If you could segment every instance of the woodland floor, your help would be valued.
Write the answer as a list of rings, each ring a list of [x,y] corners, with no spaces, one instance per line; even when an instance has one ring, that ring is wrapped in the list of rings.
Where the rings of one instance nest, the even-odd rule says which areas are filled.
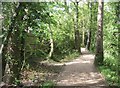
[[[106,86],[107,84],[104,77],[102,75],[97,69],[94,65],[93,63],[94,61],[94,55],[89,52],[84,48],[80,49],[82,50],[82,55],[79,55],[81,56],[77,58],[72,61],[64,63],[55,63],[57,64],[53,63],[54,64],[50,63],[42,63],[41,65],[39,64],[38,66],[35,64],[37,68],[40,67],[41,67],[45,70],[46,68],[47,72],[47,76],[46,77],[45,76],[46,80],[50,80],[55,82],[58,86]],[[38,77],[40,77],[39,73],[38,72]],[[46,74],[44,73],[43,73],[44,75]],[[99,87],[94,87],[97,88]]]

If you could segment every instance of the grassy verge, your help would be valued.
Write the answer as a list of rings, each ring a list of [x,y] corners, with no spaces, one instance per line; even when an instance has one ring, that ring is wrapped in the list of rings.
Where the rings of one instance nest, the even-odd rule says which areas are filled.
[[[54,88],[54,87],[56,84],[55,83],[51,81],[48,81],[42,84],[42,88]]]
[[[73,60],[79,56],[79,53],[77,52],[72,52],[74,53],[70,53],[64,57],[64,58],[59,61],[61,62],[68,62],[72,60]]]
[[[113,86],[119,86],[118,81],[118,77],[117,72],[110,69],[110,67],[106,66],[100,66],[98,67],[100,71],[104,76],[108,84],[108,85]]]

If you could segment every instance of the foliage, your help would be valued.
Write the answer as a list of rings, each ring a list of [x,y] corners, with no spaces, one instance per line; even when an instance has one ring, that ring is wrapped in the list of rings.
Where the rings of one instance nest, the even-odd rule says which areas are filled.
[[[74,20],[76,12],[75,11],[75,6],[73,2],[65,4],[64,2],[59,2],[55,1],[57,2],[51,2],[47,3],[47,2],[34,3],[30,2],[31,3],[23,2],[24,3],[17,2],[7,3],[3,3],[3,14],[4,18],[3,25],[3,33],[4,35],[3,40],[3,44],[7,46],[5,48],[4,46],[3,55],[4,61],[12,67],[19,67],[19,71],[15,74],[19,75],[23,68],[27,67],[29,63],[25,63],[27,61],[38,58],[41,60],[47,59],[51,59],[55,61],[63,62],[73,59],[79,55],[78,51],[75,50],[75,29],[74,31],[75,22]],[[104,74],[109,84],[112,83],[112,85],[118,85],[117,83],[119,79],[117,78],[118,74],[117,70],[120,69],[119,67],[118,69],[118,54],[119,56],[118,49],[118,37],[116,34],[118,31],[118,26],[116,23],[117,18],[115,14],[116,14],[116,3],[105,3],[104,14],[104,33],[103,38],[104,36],[103,44],[104,42],[104,62],[103,66],[100,67],[101,72]],[[82,42],[82,46],[86,47],[86,43],[88,36],[88,31],[91,30],[91,41],[90,52],[91,50],[94,54],[95,52],[96,47],[95,46],[96,42],[97,20],[97,10],[98,4],[93,2],[92,4],[92,8],[90,9],[88,5],[89,5],[89,3],[79,4],[78,9],[79,14],[78,15],[78,28],[80,32],[80,41]],[[48,82],[43,84],[43,88],[46,88],[54,86],[54,83],[50,82]],[[9,33],[9,31],[11,31],[11,35],[8,39],[8,41],[6,45],[4,41],[6,39]],[[51,49],[52,47],[53,51],[51,58],[48,58]],[[15,79],[13,83],[19,83],[19,79]],[[51,48],[51,39],[53,40],[53,47],[52,46]],[[13,68],[9,70],[14,73]],[[21,5],[19,9],[17,8],[20,4]]]
[[[54,88],[55,84],[51,81],[48,81],[42,84],[42,88]]]
[[[3,56],[4,56],[3,60],[5,59],[4,63],[8,64],[9,66],[11,78],[9,79],[11,83],[14,83],[16,79],[17,80],[18,80],[20,76],[20,73],[23,67],[23,61],[25,61],[24,54],[25,36],[26,38],[25,34],[29,32],[29,27],[34,28],[32,27],[37,26],[37,22],[36,21],[43,18],[42,16],[47,16],[47,13],[40,14],[42,13],[40,12],[44,12],[46,4],[46,3],[41,4],[33,3],[24,3],[26,2],[22,3],[21,2],[17,3],[10,3],[11,7],[11,8],[12,9],[8,10],[7,9],[9,4],[5,3],[3,3],[4,7],[3,5],[3,12],[4,16],[7,16],[7,11],[9,12],[10,10],[12,13],[12,15],[11,13],[9,18],[9,16],[5,19],[4,23],[5,22],[7,21],[11,23],[7,24],[6,23],[3,27],[4,32],[3,30],[3,32],[7,34],[4,36],[4,40],[3,43],[5,43],[4,49],[4,53]],[[33,7],[34,7],[37,6],[36,9],[33,9]],[[7,25],[9,26],[7,28],[6,24]],[[5,70],[5,66],[3,66],[4,68]]]
[[[108,85],[113,86],[114,85],[115,86],[119,85],[118,82],[118,77],[116,71],[112,70],[110,70],[112,69],[106,66],[100,66],[99,69],[105,77],[106,81],[107,81]]]
[[[102,69],[101,70],[102,72],[105,76],[109,83],[109,85],[118,85],[118,68],[119,70],[118,65],[118,44],[117,46],[118,42],[118,36],[114,33],[118,32],[116,21],[116,7],[117,3],[107,3],[105,4],[104,17],[104,64]]]

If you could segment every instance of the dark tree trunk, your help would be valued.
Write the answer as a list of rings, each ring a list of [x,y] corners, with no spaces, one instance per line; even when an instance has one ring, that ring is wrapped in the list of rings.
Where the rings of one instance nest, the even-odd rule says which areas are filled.
[[[97,33],[96,46],[95,60],[95,65],[99,65],[103,64],[104,55],[103,54],[103,8],[104,4],[102,0],[99,0],[98,3],[98,28]]]
[[[80,35],[78,27],[78,2],[76,2],[74,3],[76,12],[74,23],[75,23],[74,25],[75,27],[74,26],[75,34],[75,48],[80,54],[81,52],[81,48]]]
[[[12,57],[11,59],[12,63],[12,65],[10,62],[9,66],[10,64],[10,70],[13,72],[11,73],[12,77],[10,79],[11,84],[12,83],[16,80],[14,79],[19,79],[20,75],[21,67],[21,61],[22,63],[21,56],[21,41],[20,37],[21,31],[20,33],[19,28],[16,27],[16,29],[19,29],[15,31],[14,32],[11,37],[11,41],[9,41],[13,44],[10,45],[11,51],[10,49],[10,53]]]
[[[23,19],[25,14],[21,14],[23,15],[17,15],[19,16],[15,19],[17,19],[15,27],[13,33],[11,37],[11,47],[12,51],[10,51],[12,57],[11,60],[13,60],[12,65],[10,63],[10,69],[13,73],[12,74],[13,77],[11,77],[10,82],[13,83],[14,83],[16,79],[19,80],[21,75],[20,72],[21,74],[22,65],[23,67],[23,62],[25,58],[24,55],[25,57],[25,29],[20,29],[19,25],[20,23],[18,22],[24,22]],[[24,12],[25,4],[23,3],[19,3],[20,11],[23,12]],[[28,26],[29,25],[25,25],[24,28],[27,28]]]
[[[9,27],[9,29],[7,35],[4,39],[3,42],[4,44],[2,56],[3,56],[2,61],[2,69],[3,81],[5,81],[4,78],[5,74],[6,62],[6,58],[8,57],[5,56],[7,53],[10,39],[12,35],[13,30],[14,30],[16,19],[20,10],[20,6],[21,8],[20,4],[18,7],[16,7],[15,11],[16,15],[12,17],[11,18],[11,23]],[[6,78],[5,77],[5,79],[6,79]]]
[[[21,71],[24,67],[25,63],[25,35],[26,33],[23,29],[22,31],[21,44],[21,49],[20,53],[21,61]]]
[[[10,60],[11,61],[7,62],[8,66],[6,66],[6,58],[8,58],[4,56],[3,61],[3,72],[4,70],[3,76],[4,74],[6,75],[7,73],[5,71],[8,71],[4,69],[10,69],[9,77],[5,77],[5,80],[3,81],[10,83],[14,83],[16,79],[19,79],[20,78],[20,74],[23,60],[24,60],[24,36],[20,37],[22,36],[19,35],[24,34],[22,30],[22,33],[19,28],[19,22],[21,22],[24,16],[24,14],[23,14],[20,16],[18,15],[23,8],[20,8],[24,6],[23,5],[22,3],[18,3],[18,5],[15,9],[15,13],[16,15],[11,18],[11,25],[9,27],[8,34],[5,40],[4,41],[4,55],[9,53],[11,57],[10,56]]]

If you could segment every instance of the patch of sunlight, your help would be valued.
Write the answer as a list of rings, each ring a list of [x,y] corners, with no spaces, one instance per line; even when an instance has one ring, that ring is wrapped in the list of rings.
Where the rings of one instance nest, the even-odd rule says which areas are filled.
[[[61,82],[68,82],[70,80],[61,80]]]
[[[90,73],[91,77],[96,77],[96,74],[92,72]]]
[[[68,62],[66,63],[62,63],[54,64],[54,66],[60,66],[69,65],[79,63],[81,62]]]
[[[82,57],[84,58],[93,59],[94,59],[94,55],[83,55]]]
[[[55,64],[52,65],[56,66],[64,66],[66,64],[62,63],[59,63]]]
[[[86,55],[82,55],[78,58],[71,62],[61,63],[57,63],[53,65],[58,66],[70,65],[80,63],[86,63],[84,64],[89,63],[93,63],[94,57],[94,55],[90,55],[92,54],[88,55],[90,54]],[[82,51],[86,51],[86,49],[85,48],[81,48]]]
[[[82,53],[84,51],[86,51],[86,48],[81,48]]]
[[[86,80],[85,83],[88,84],[93,84],[98,83],[103,80],[102,79],[101,77],[100,79],[96,79],[92,80],[94,79]]]
[[[97,72],[91,72],[87,73],[81,73],[76,75],[74,74],[75,75],[71,74],[67,76],[61,80],[60,81],[59,83],[66,84],[72,84],[70,83],[75,84],[73,83],[77,84],[81,84],[79,83],[85,84],[83,83],[88,84],[94,84],[99,83],[104,80],[101,75]]]
[[[72,80],[70,82],[69,78],[68,80],[62,80],[56,84],[66,85],[70,85],[79,84],[87,84],[85,85],[89,84],[87,85],[91,84],[95,84],[100,83],[101,80],[102,82],[102,79],[100,79],[94,80],[96,79],[92,80],[94,79],[86,80],[74,80],[76,81]]]
[[[91,61],[83,61],[80,63],[91,63]]]
[[[79,63],[81,62],[68,62],[70,63],[65,63],[65,65],[69,65]]]
[[[77,59],[75,61],[72,62],[62,63],[53,64],[56,66],[69,65],[81,63],[92,63],[94,62],[88,59],[89,60],[85,59],[87,60]],[[89,56],[89,58],[90,58],[90,57]]]

